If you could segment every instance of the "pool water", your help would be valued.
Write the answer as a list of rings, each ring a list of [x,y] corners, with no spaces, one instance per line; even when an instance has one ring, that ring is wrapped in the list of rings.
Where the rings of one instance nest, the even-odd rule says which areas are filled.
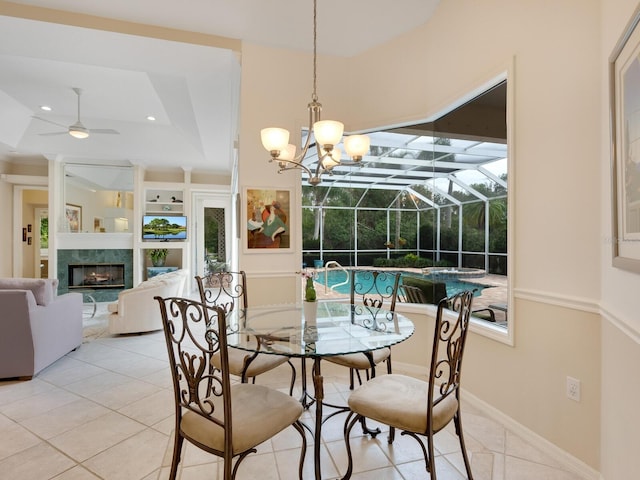
[[[437,280],[445,283],[448,297],[454,295],[462,291],[469,290],[474,291],[474,296],[479,296],[482,290],[488,286],[476,283],[472,283],[459,280],[446,279],[448,280]],[[343,270],[337,269],[327,271],[327,280],[326,285],[330,288],[335,285],[337,285],[333,290],[339,293],[347,294],[350,293],[350,281],[342,285],[338,285],[348,280],[348,276]],[[402,286],[402,278],[406,276],[428,280],[432,280],[428,276],[415,273],[405,272],[397,272],[389,271],[389,273],[401,273],[400,284]],[[318,271],[315,281],[323,285],[325,284],[325,271]],[[388,277],[390,282],[392,277]]]

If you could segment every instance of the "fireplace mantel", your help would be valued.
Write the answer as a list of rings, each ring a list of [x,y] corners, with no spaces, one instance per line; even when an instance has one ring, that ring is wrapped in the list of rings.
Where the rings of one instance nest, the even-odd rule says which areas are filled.
[[[124,269],[123,276],[124,282],[121,281],[109,288],[103,289],[93,289],[92,295],[96,301],[100,302],[107,301],[114,301],[117,297],[119,290],[133,287],[133,250],[130,248],[118,249],[102,246],[95,248],[87,248],[83,245],[86,248],[70,249],[61,249],[57,250],[57,276],[59,280],[59,294],[68,292],[71,285],[73,291],[74,284],[73,280],[69,278],[69,265],[88,264],[101,264],[122,265]],[[81,238],[86,234],[69,234]],[[83,285],[84,289],[90,288],[90,285]],[[104,236],[108,234],[96,234],[96,236]]]
[[[57,236],[57,248],[70,250],[77,249],[133,249],[133,233],[59,233]]]

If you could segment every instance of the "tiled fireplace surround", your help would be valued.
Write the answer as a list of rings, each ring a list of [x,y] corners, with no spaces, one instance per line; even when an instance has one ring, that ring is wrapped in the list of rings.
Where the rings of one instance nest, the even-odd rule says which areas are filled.
[[[58,260],[57,263],[57,277],[59,280],[59,288],[58,293],[63,294],[69,292],[69,264],[124,264],[124,289],[133,288],[133,251],[130,249],[61,249],[57,251]],[[80,289],[84,293],[90,293],[93,298],[98,302],[108,302],[117,300],[117,295],[123,288],[95,289],[88,287],[85,289]]]

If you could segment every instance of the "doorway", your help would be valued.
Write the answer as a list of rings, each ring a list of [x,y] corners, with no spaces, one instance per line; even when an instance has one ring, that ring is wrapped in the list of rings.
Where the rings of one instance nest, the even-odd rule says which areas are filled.
[[[35,211],[48,210],[48,188],[37,186],[15,185],[13,195],[13,222],[15,235],[13,246],[13,277],[41,278],[42,272],[40,261],[40,220]],[[48,277],[48,268],[46,273]]]
[[[234,235],[233,228],[234,222],[231,195],[227,193],[223,194],[203,194],[194,194],[194,212],[195,224],[194,228],[195,234],[195,240],[193,246],[194,269],[195,275],[203,276],[210,271],[216,271],[233,270],[237,264],[237,248],[232,240]]]
[[[48,278],[49,265],[48,256],[48,242],[49,238],[48,217],[48,208],[36,207],[34,211],[34,223],[33,235],[34,251],[34,266],[35,264],[34,277]]]

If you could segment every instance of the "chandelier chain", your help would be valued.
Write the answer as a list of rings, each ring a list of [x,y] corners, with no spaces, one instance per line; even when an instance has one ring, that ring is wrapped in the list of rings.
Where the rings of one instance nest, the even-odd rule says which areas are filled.
[[[278,173],[288,170],[298,168],[303,170],[308,176],[309,185],[315,186],[319,184],[323,173],[333,174],[334,167],[341,164],[341,150],[335,147],[341,143],[343,137],[344,123],[332,120],[321,120],[322,105],[318,102],[317,91],[317,0],[313,0],[313,81],[312,100],[307,106],[309,114],[309,125],[305,142],[300,153],[296,156],[296,146],[288,143],[290,135],[289,131],[283,128],[274,127],[262,129],[261,133],[262,143],[266,150],[270,152],[270,162],[277,161]],[[354,163],[360,162],[364,154],[369,148],[369,138],[365,135],[352,135],[344,138],[344,148]],[[317,152],[315,173],[303,163],[313,139]]]
[[[312,101],[316,103],[318,99],[317,94],[317,30],[317,0],[314,0],[313,5],[313,84]]]

